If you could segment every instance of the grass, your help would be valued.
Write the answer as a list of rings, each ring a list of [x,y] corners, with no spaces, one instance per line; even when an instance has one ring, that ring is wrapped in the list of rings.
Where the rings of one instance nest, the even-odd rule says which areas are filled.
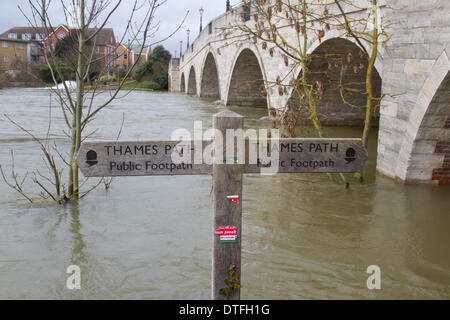
[[[161,90],[161,88],[159,84],[155,82],[151,81],[138,82],[133,80],[125,83],[122,88],[122,90],[131,90],[135,89],[142,90],[156,91]]]

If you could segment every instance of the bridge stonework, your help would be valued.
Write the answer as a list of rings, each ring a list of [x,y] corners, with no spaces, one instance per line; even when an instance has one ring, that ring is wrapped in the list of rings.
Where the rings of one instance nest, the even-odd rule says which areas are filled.
[[[170,60],[168,71],[168,90],[172,92],[177,92],[181,91],[180,82],[181,81],[180,76],[180,72],[179,67],[180,59],[174,58]]]
[[[450,0],[378,0],[381,21],[392,38],[380,46],[375,66],[377,71],[374,76],[375,94],[384,97],[375,115],[374,124],[379,126],[377,168],[379,172],[398,180],[417,183],[450,184],[450,18]],[[262,47],[260,43],[233,41],[233,36],[223,31],[223,27],[237,24],[240,7],[235,9],[236,14],[226,13],[210,22],[179,60],[171,63],[174,67],[169,71],[170,90],[218,100],[227,105],[253,106],[278,109],[284,107],[288,101],[295,102],[295,97],[290,90],[281,94],[275,83],[280,76],[283,85],[299,77],[301,69],[290,60],[285,64],[283,55],[280,51]],[[317,107],[323,123],[330,125],[362,125],[365,109],[351,108],[343,103],[339,93],[331,87],[338,81],[331,76],[330,85]],[[351,37],[347,38],[342,31],[332,28],[321,40],[314,34],[309,35],[307,49],[309,54],[332,52],[352,52],[355,57],[359,51]],[[323,71],[329,67],[327,61],[314,61],[311,67]],[[365,105],[360,97],[345,96],[355,105]],[[349,75],[344,82],[361,82],[357,75]],[[367,18],[367,13],[358,11],[350,14]],[[290,42],[295,35],[287,32],[286,37]],[[266,91],[267,99],[262,99],[261,88]],[[331,14],[336,8],[329,8]],[[364,4],[364,0],[354,0]],[[247,23],[254,23],[252,19]]]

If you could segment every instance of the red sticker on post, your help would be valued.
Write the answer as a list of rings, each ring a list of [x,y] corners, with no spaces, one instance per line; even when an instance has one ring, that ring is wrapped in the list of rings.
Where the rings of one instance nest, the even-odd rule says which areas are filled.
[[[234,226],[227,226],[225,227],[220,227],[214,232],[215,234],[220,236],[220,239],[219,239],[221,243],[232,243],[236,242],[237,238],[237,228]]]
[[[226,197],[232,201],[232,202],[239,203],[239,196],[237,195],[230,195],[232,196],[228,196]]]

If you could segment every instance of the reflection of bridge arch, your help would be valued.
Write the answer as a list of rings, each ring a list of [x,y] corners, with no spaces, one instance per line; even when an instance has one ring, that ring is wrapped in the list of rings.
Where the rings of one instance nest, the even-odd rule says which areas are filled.
[[[209,98],[220,99],[220,90],[219,77],[216,60],[213,53],[209,51],[204,61],[201,76],[200,96]]]
[[[363,56],[363,52],[355,43],[343,38],[331,38],[320,43],[315,49],[310,51],[312,61],[306,66],[312,71],[308,76],[307,82],[311,84],[323,83],[324,93],[316,102],[316,110],[322,124],[329,125],[347,125],[362,126],[366,115],[366,95],[361,93],[365,91],[365,85],[368,60],[366,55]],[[373,72],[372,82],[373,92],[375,97],[381,97],[381,79],[375,68]],[[295,108],[299,108],[299,94],[295,90],[289,98],[289,104]],[[378,124],[379,114],[379,108],[375,108],[373,116],[373,122]],[[309,110],[304,109],[304,116],[299,121],[308,123]],[[298,72],[297,79],[301,78],[301,72]],[[346,69],[342,69],[344,65]]]
[[[265,82],[266,78],[263,71],[261,62],[254,50],[246,47],[237,54],[231,69],[230,76],[228,83],[228,90],[226,104],[229,105],[237,105],[263,107],[267,107],[267,99],[263,98],[260,90],[265,87]]]
[[[185,77],[184,73],[181,74],[180,87],[180,91],[185,93],[186,91]]]
[[[196,74],[194,66],[193,65],[190,69],[188,81],[187,92],[190,95],[196,95],[197,93],[197,85]]]

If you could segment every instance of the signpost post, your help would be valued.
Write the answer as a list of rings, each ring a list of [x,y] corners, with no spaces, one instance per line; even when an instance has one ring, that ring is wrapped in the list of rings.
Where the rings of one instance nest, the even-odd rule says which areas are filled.
[[[236,300],[240,299],[242,221],[242,195],[243,173],[261,173],[270,168],[270,173],[341,172],[359,172],[367,159],[367,153],[360,139],[320,139],[298,138],[257,140],[247,139],[242,142],[244,149],[239,151],[239,135],[229,135],[229,132],[243,131],[243,117],[233,112],[227,110],[213,116],[213,126],[216,135],[213,141],[147,141],[129,142],[123,141],[107,142],[83,142],[77,156],[77,163],[85,177],[172,175],[212,175],[214,192],[213,231],[212,290],[212,300],[227,299]],[[203,150],[212,144],[215,156],[211,165],[203,162]],[[198,159],[198,154],[202,155],[200,163],[191,160]],[[231,149],[232,155],[228,154]]]
[[[213,203],[214,208],[213,215],[213,226],[214,230],[221,228],[229,227],[235,231],[233,235],[237,236],[232,243],[224,243],[221,239],[222,235],[214,236],[213,245],[212,280],[212,299],[215,300],[227,299],[240,300],[240,291],[238,287],[240,283],[241,260],[242,210],[242,196],[244,165],[226,157],[226,150],[227,144],[232,144],[234,150],[232,157],[236,156],[234,137],[233,135],[233,141],[220,141],[216,138],[214,148],[216,156],[222,155],[222,159],[228,159],[224,161],[214,161],[213,168],[213,192],[214,190]],[[242,116],[228,110],[214,116],[213,121],[213,127],[218,135],[226,138],[226,133],[227,129],[243,129],[244,122]],[[230,161],[233,164],[225,164]],[[222,152],[217,151],[221,148]]]

